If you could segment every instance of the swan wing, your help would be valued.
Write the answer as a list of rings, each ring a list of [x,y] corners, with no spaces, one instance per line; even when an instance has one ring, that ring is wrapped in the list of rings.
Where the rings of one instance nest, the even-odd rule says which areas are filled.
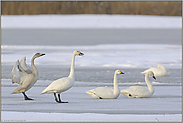
[[[68,77],[65,77],[54,81],[44,90],[43,91],[41,94],[48,93],[60,93],[65,91],[72,87],[74,83],[74,80],[72,78]]]
[[[11,72],[11,77],[13,85],[14,83],[18,83],[19,85],[20,81],[20,73],[19,69],[20,63],[19,65],[19,61],[18,59],[15,63]]]
[[[23,57],[20,62],[21,67],[23,68],[25,72],[29,74],[33,72],[32,71],[30,67],[26,64],[26,57]]]
[[[37,80],[34,74],[25,74],[25,76],[22,76],[20,79],[19,85],[18,86],[12,93],[12,94],[24,92],[30,89],[34,84]]]
[[[25,85],[26,86],[33,82],[34,79],[36,79],[35,75],[31,73],[27,73],[21,66],[19,63],[18,67],[20,75],[20,80],[19,84],[21,85]]]
[[[19,84],[17,88],[12,92],[12,94],[17,93],[25,92],[27,90],[31,87],[32,87],[33,84],[30,83],[34,82],[35,78],[34,74],[27,74],[21,66],[19,62],[19,61],[18,59],[15,63],[11,73],[12,83],[17,83]]]
[[[120,91],[120,93],[130,98],[138,98],[145,97],[149,97],[150,92],[149,92],[148,88],[139,86],[131,86],[131,87]]]
[[[106,98],[112,98],[113,96],[113,89],[105,87],[99,87],[97,88],[96,88],[86,92],[88,94],[95,98],[99,99]]]

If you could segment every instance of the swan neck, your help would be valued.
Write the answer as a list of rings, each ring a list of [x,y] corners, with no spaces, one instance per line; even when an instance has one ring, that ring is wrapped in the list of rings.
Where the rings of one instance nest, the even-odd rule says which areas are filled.
[[[117,81],[117,74],[114,74],[114,93],[119,93],[119,89]]]
[[[72,56],[72,60],[71,64],[70,73],[69,77],[75,78],[73,77],[75,76],[74,73],[75,61],[75,56],[77,55],[73,54]]]
[[[34,64],[34,61],[36,57],[34,55],[31,61],[32,72],[35,74],[38,74],[38,71]]]
[[[148,75],[145,76],[145,81],[148,87],[149,91],[153,94],[154,92],[154,88],[148,78]]]

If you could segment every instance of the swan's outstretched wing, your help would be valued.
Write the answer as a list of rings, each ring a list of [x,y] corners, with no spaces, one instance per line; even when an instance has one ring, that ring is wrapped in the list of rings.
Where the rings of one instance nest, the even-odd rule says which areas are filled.
[[[16,83],[20,84],[22,81],[24,77],[25,79],[27,75],[28,77],[29,72],[28,74],[21,66],[19,61],[18,59],[15,63],[11,72],[12,83]]]
[[[29,74],[33,72],[32,71],[30,67],[26,64],[26,57],[23,57],[20,62],[21,67],[23,68],[25,72]]]
[[[19,69],[20,63],[19,65],[19,61],[18,59],[15,63],[11,72],[12,83],[15,84],[13,83],[18,83],[19,85],[20,81],[20,73]]]

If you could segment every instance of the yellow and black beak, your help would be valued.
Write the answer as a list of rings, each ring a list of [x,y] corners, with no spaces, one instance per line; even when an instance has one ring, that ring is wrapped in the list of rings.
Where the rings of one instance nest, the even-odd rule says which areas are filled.
[[[79,51],[78,50],[79,56],[83,56],[85,54],[83,53],[82,53]]]
[[[155,76],[153,74],[153,78],[156,80]]]
[[[119,70],[120,74],[124,74],[121,70],[120,72]]]

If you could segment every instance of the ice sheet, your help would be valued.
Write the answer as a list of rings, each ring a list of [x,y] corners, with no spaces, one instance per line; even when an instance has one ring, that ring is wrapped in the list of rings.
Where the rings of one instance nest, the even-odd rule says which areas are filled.
[[[70,66],[71,62],[72,53],[74,50],[78,50],[86,54],[82,57],[78,57],[76,62],[77,66],[84,67],[108,67],[131,68],[142,68],[155,67],[159,64],[161,64],[168,68],[182,68],[182,46],[177,45],[159,44],[117,44],[119,45],[111,44],[105,44],[107,45],[84,46],[37,46],[33,45],[29,46],[21,45],[1,45],[2,51],[2,56],[1,63],[4,65],[13,65],[16,60],[21,59],[26,55],[27,59],[27,63],[30,64],[31,58],[34,54],[36,52],[46,53],[46,56],[36,59],[36,64],[41,65],[54,65]]]
[[[1,16],[1,24],[2,28],[181,28],[182,26],[182,18],[180,17],[159,16],[153,16],[133,15],[90,15],[85,14],[81,15],[17,15],[12,16],[8,15],[5,15]]]

